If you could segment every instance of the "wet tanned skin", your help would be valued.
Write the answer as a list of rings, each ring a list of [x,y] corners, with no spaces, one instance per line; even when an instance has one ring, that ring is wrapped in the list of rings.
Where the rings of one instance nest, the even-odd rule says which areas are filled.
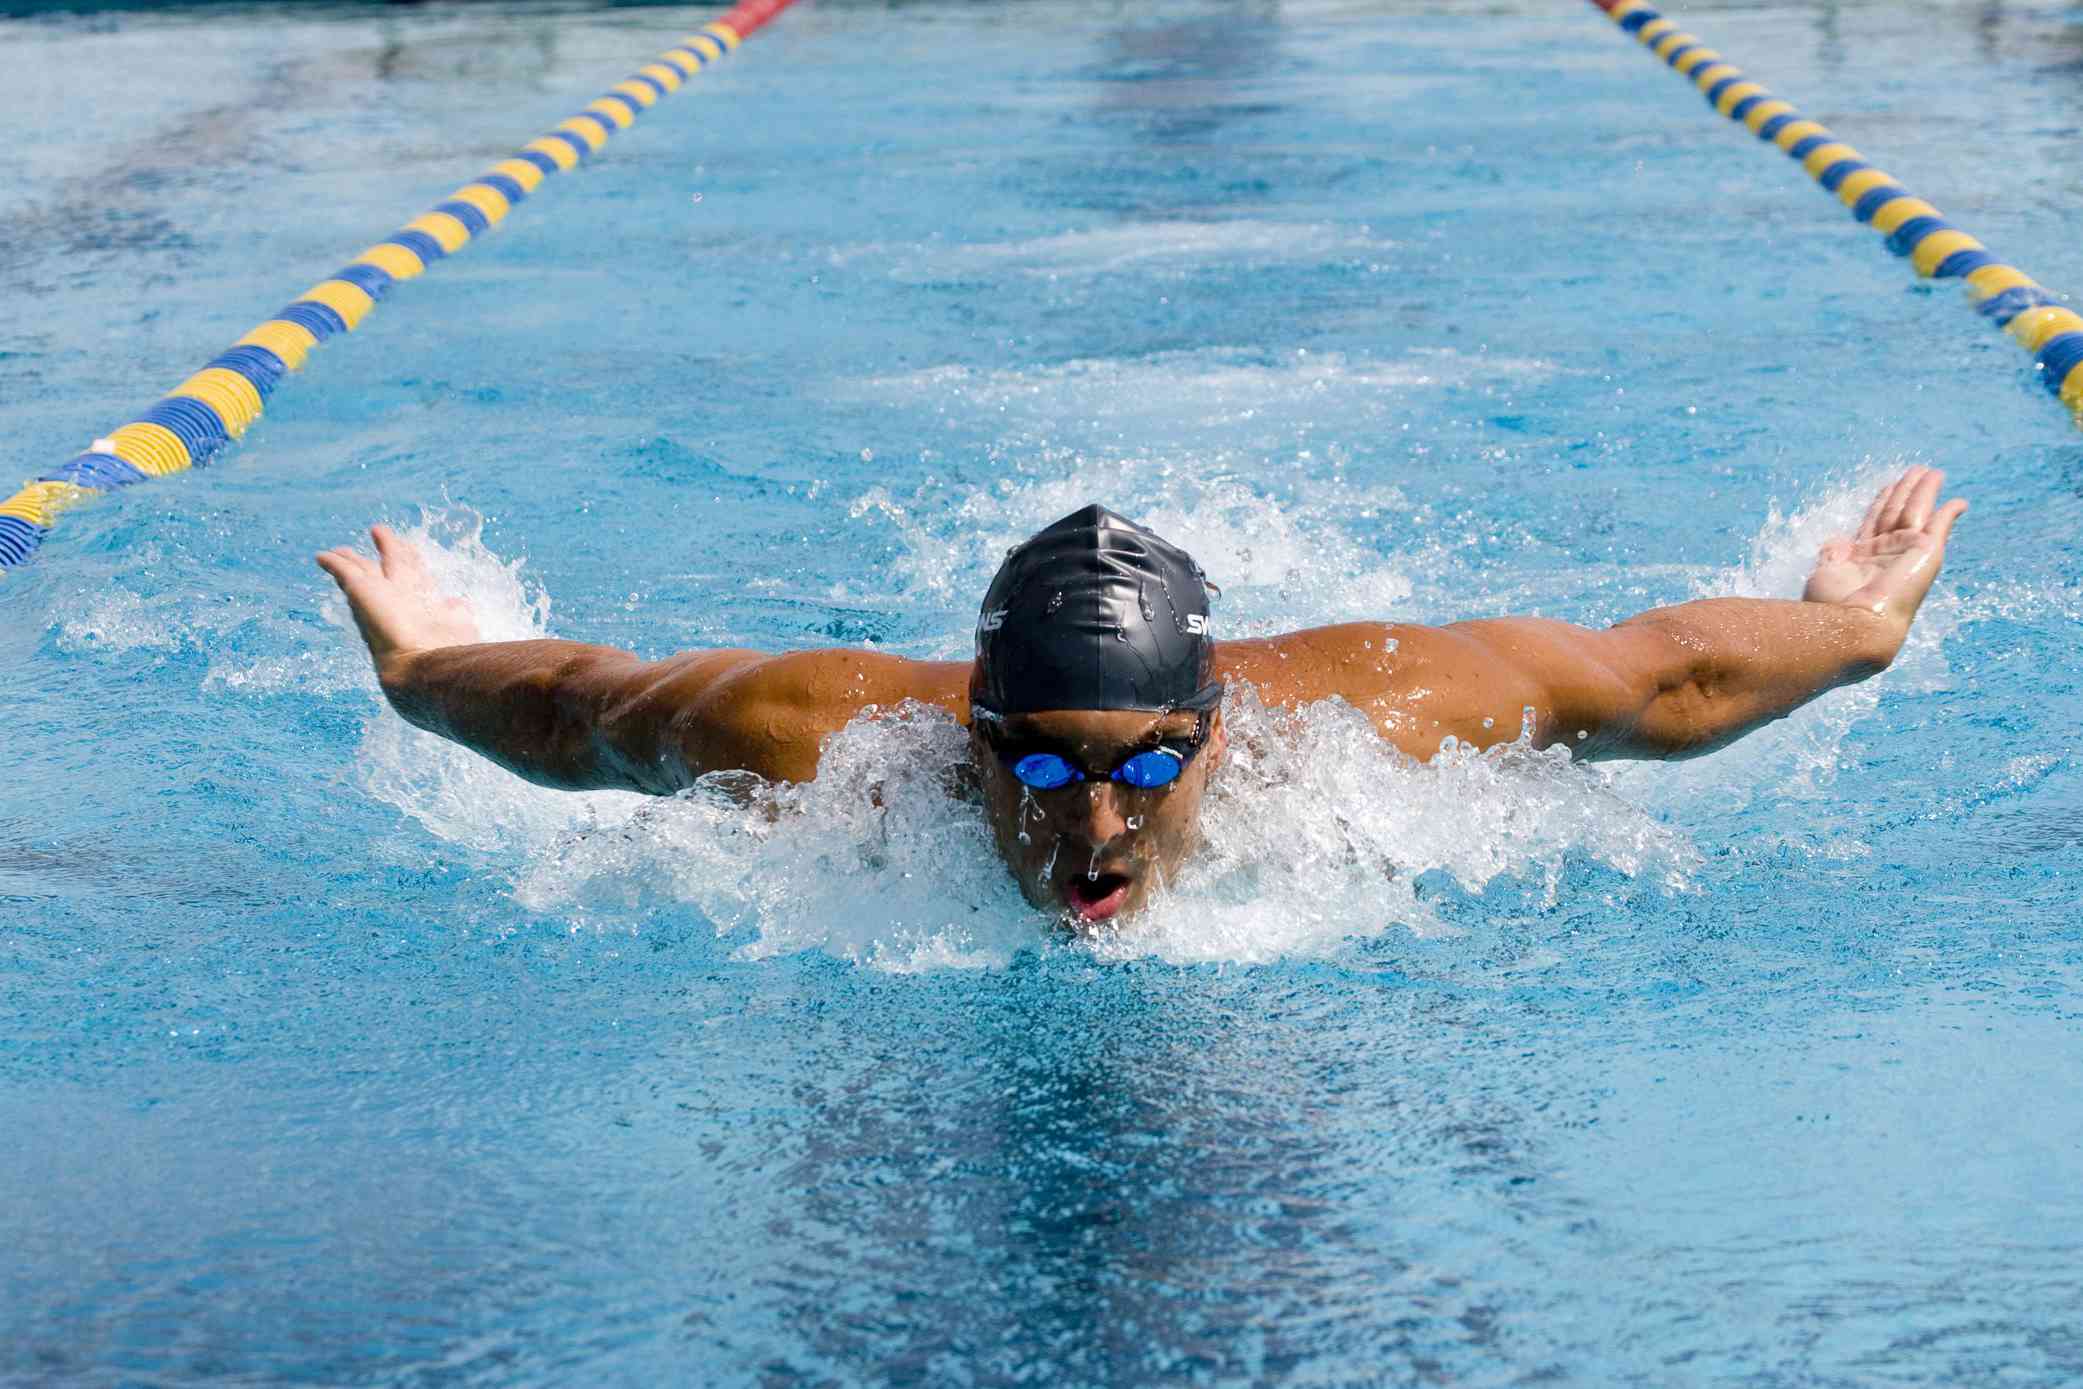
[[[1216,645],[1216,674],[1228,684],[1250,683],[1269,706],[1297,707],[1337,697],[1368,713],[1384,738],[1413,758],[1429,759],[1448,735],[1480,747],[1518,738],[1527,710],[1537,746],[1563,742],[1582,758],[1683,758],[1716,749],[1833,688],[1868,677],[1892,663],[1937,572],[1964,501],[1937,504],[1944,475],[1916,467],[1880,491],[1857,533],[1825,544],[1801,600],[1717,599],[1653,610],[1601,631],[1540,618],[1507,618],[1431,627],[1361,622]],[[374,562],[342,547],[317,558],[345,593],[386,695],[406,720],[469,746],[526,778],[551,787],[675,793],[706,772],[737,768],[782,781],[814,777],[823,741],[865,710],[917,699],[969,724],[970,662],[919,662],[851,648],[770,655],[749,651],[694,652],[651,663],[612,648],[560,641],[482,643],[466,605],[438,595],[415,548],[379,525]],[[1073,883],[1099,853],[1102,872],[1126,877],[1130,912],[1192,851],[1202,796],[1225,751],[1218,717],[1205,747],[1170,788],[1143,792],[1105,780],[1106,772],[1147,739],[1191,723],[1191,716],[1116,710],[1039,712],[1008,721],[1003,735],[1053,740],[1093,779],[1031,798],[1044,816],[1020,843],[1021,788],[976,729],[971,736],[987,811],[1001,852],[1031,901],[1076,915]]]

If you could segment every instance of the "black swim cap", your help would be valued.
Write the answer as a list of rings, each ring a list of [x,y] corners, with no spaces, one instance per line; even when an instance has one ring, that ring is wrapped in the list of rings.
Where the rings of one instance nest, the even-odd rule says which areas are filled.
[[[1207,587],[1201,569],[1187,554],[1146,529],[1097,505],[1090,505],[1052,524],[1008,555],[986,593],[976,633],[977,662],[971,689],[971,705],[984,717],[1067,709],[1208,710],[1220,702],[1222,685],[1210,682],[1213,660]]]

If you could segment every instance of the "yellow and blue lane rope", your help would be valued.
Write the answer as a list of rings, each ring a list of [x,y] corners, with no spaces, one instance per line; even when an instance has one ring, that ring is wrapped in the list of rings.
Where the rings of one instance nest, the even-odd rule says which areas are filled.
[[[1749,78],[1720,54],[1642,0],[1590,0],[1625,31],[1698,88],[1715,110],[1780,148],[1850,209],[1854,217],[1884,234],[1889,251],[1908,258],[1921,277],[1963,279],[1981,311],[2032,353],[2043,384],[2083,421],[2083,318],[2025,273],[1989,252],[1979,240],[1946,221],[1936,207],[1911,193],[1820,124],[1801,115],[1797,108]]]
[[[102,493],[203,465],[249,428],[285,375],[302,367],[311,350],[331,337],[354,330],[392,286],[416,276],[494,226],[551,175],[574,170],[643,112],[705,67],[720,61],[794,0],[747,0],[685,38],[548,132],[480,175],[284,307],[157,401],[62,465],[42,474],[0,503],[0,573],[26,563],[49,534],[60,512]]]

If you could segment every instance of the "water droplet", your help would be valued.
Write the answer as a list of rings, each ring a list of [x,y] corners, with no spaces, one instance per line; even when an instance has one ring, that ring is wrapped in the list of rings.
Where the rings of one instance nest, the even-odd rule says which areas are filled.
[[[1046,606],[1046,612],[1051,615],[1058,611],[1063,605],[1065,597],[1063,591],[1057,590],[1051,596]]]
[[[1095,846],[1088,866],[1087,877],[1088,881],[1096,881],[1099,876],[1098,864],[1103,853],[1103,846]]]
[[[1140,830],[1143,826],[1145,822],[1145,817],[1139,815],[1128,817],[1125,822],[1128,829],[1132,831]]]
[[[1495,721],[1493,717],[1485,717],[1482,721],[1482,725],[1486,730],[1494,727]]]
[[[1154,609],[1148,599],[1144,584],[1140,581],[1137,586],[1137,594],[1139,609],[1144,622],[1154,621]]]
[[[1126,631],[1124,626],[1117,626],[1116,633],[1116,637],[1117,641],[1123,642],[1127,641]]]

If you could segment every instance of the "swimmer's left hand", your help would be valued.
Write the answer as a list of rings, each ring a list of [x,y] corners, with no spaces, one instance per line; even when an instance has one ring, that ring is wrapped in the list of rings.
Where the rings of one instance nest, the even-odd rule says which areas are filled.
[[[1939,470],[1915,466],[1879,492],[1854,536],[1834,537],[1823,545],[1803,595],[1807,601],[1841,604],[1868,610],[1893,621],[1904,635],[1941,568],[1948,538],[1955,522],[1969,508],[1966,500],[1956,499],[1937,505],[1945,475]]]

